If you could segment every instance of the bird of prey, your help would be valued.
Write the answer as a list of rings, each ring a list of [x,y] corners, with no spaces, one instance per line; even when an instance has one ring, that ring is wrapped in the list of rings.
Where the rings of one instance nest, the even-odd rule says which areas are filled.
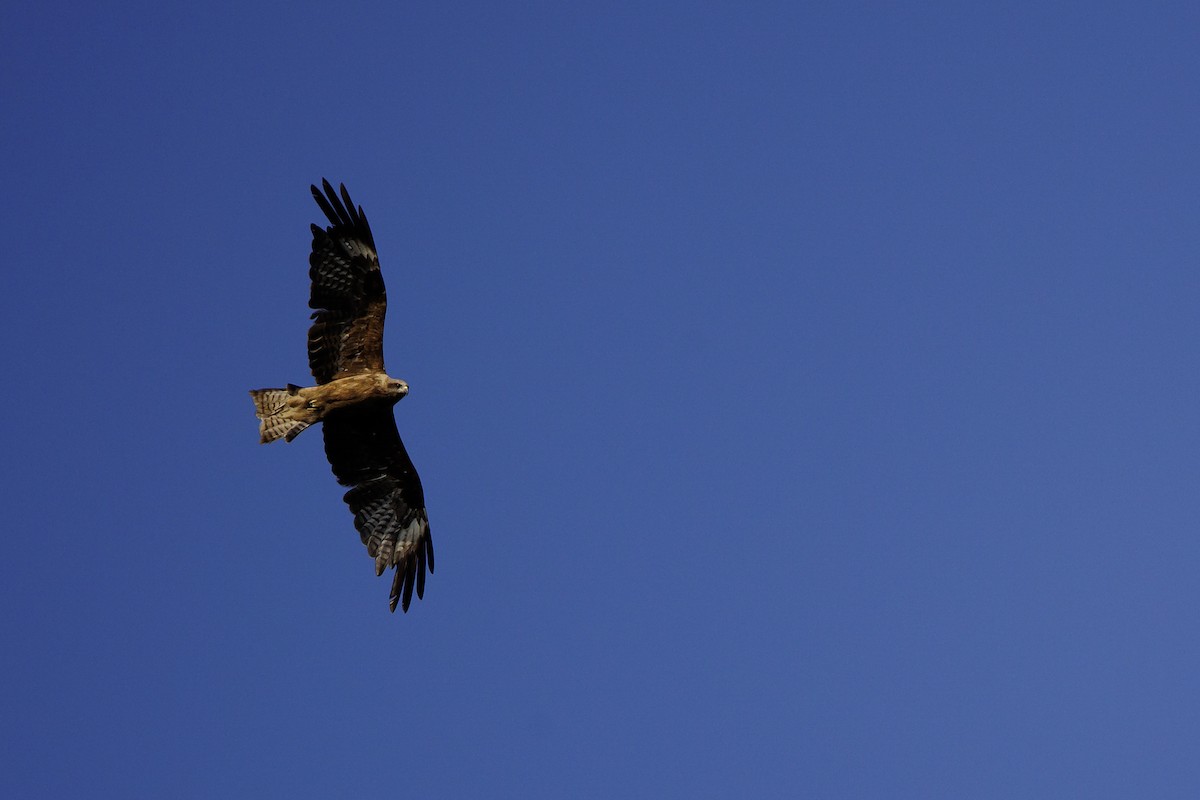
[[[414,590],[423,598],[426,570],[434,572],[434,555],[421,482],[400,438],[392,407],[408,393],[408,383],[385,374],[382,337],[387,300],[374,240],[362,207],[355,206],[343,184],[339,194],[323,179],[323,191],[312,185],[312,195],[331,224],[323,229],[313,224],[310,263],[312,324],[308,332],[308,359],[316,386],[251,390],[263,444],[282,438],[289,442],[312,424],[322,422],[326,454],[338,483],[351,487],[344,495],[368,554],[374,558],[377,577],[389,566],[395,570],[390,596],[391,612],[400,604],[406,613]]]

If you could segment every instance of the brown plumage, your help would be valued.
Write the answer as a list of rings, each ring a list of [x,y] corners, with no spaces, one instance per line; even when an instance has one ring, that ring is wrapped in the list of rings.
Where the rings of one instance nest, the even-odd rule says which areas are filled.
[[[382,339],[387,300],[374,242],[363,208],[355,206],[343,184],[339,194],[323,179],[324,192],[313,186],[312,195],[331,224],[327,227],[311,226],[313,238],[310,264],[312,323],[308,335],[309,364],[317,386],[251,390],[260,424],[260,440],[265,443],[281,438],[290,441],[311,424],[322,422],[326,454],[338,483],[352,488],[343,496],[355,518],[355,524],[379,575],[388,567],[395,569],[389,608],[408,610],[414,588],[418,597],[423,597],[426,571],[433,572],[434,556],[421,483],[396,428],[392,406],[409,392],[406,382],[389,377],[384,368]]]

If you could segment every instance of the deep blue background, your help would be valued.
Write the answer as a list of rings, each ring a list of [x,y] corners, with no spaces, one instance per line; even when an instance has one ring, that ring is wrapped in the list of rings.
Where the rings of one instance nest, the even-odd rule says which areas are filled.
[[[609,3],[588,11],[557,3],[48,3],[9,6],[0,34],[3,105],[3,564],[0,576],[0,793],[13,797],[713,797],[1194,798],[1200,789],[1199,384],[1200,13],[1194,3]],[[308,224],[320,218],[307,186],[323,177],[346,182],[371,219],[389,287],[388,369],[412,384],[396,418],[425,484],[439,567],[409,614],[392,616],[324,459],[319,433],[260,448],[247,388],[306,381]]]

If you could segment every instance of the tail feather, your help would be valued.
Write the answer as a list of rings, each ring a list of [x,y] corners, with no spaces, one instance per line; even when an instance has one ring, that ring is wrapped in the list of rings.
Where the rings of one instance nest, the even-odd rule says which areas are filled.
[[[265,444],[282,438],[289,442],[310,426],[309,422],[294,419],[287,416],[288,398],[296,395],[300,388],[290,383],[286,389],[262,389],[250,391],[255,407],[256,415],[260,420],[260,442]]]

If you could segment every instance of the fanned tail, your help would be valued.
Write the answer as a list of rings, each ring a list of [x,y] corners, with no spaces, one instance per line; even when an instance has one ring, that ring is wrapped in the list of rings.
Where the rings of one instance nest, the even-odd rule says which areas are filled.
[[[293,419],[287,414],[288,406],[288,398],[296,395],[300,387],[290,383],[287,388],[280,389],[276,388],[252,390],[250,391],[255,407],[256,415],[260,420],[260,443],[268,443],[282,438],[289,443],[304,430],[310,426],[309,422]]]

